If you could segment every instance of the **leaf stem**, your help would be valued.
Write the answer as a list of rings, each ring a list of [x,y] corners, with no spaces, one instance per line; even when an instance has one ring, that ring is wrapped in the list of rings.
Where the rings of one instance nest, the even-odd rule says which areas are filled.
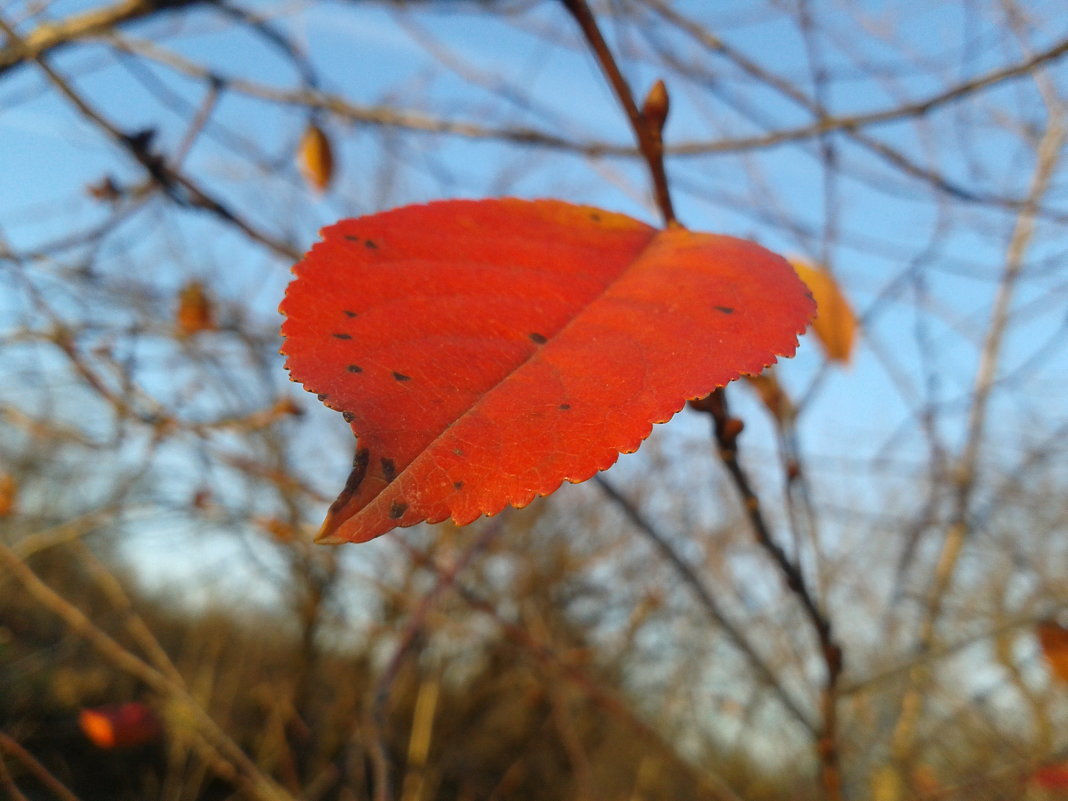
[[[636,137],[639,150],[649,169],[657,206],[662,216],[666,227],[676,227],[680,225],[675,215],[664,164],[664,151],[662,132],[667,113],[667,92],[662,82],[658,82],[652,90],[644,108],[640,108],[608,45],[586,0],[562,0],[563,5],[576,21],[597,61],[625,112]]]

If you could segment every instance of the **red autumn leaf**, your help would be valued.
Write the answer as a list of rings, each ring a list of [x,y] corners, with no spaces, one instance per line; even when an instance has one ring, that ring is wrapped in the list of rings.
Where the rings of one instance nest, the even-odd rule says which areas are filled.
[[[297,266],[283,304],[286,365],[292,377],[346,417],[358,439],[357,455],[347,485],[328,513],[319,541],[366,541],[395,527],[450,518],[461,525],[555,491],[565,479],[576,484],[613,464],[620,453],[635,451],[655,423],[669,420],[684,404],[745,373],[758,373],[779,354],[792,354],[814,308],[805,287],[785,261],[751,242],[676,228],[660,230],[619,214],[559,202],[504,200],[438,202],[342,221],[324,230],[322,239]]]
[[[90,741],[97,746],[104,749],[133,747],[153,741],[159,736],[161,729],[161,722],[154,712],[144,704],[137,702],[127,702],[100,707],[80,710],[78,722],[83,732]]]

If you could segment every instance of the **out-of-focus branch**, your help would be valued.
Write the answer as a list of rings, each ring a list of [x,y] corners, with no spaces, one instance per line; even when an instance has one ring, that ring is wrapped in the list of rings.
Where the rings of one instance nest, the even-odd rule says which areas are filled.
[[[48,586],[6,543],[0,542],[0,563],[22,586],[26,593],[46,609],[61,619],[74,634],[84,639],[103,657],[124,672],[142,681],[172,704],[193,727],[204,746],[209,761],[241,783],[249,794],[260,801],[292,801],[292,797],[260,770],[180,684],[167,673],[162,672],[131,652],[95,624],[79,609]]]
[[[711,51],[723,55],[747,74],[776,90],[814,115],[817,119],[807,125],[770,131],[762,135],[704,143],[694,142],[679,144],[669,150],[672,155],[682,156],[716,152],[748,151],[825,136],[830,133],[840,132],[903,172],[936,188],[941,192],[960,200],[1022,209],[1028,201],[975,190],[952,181],[934,169],[918,164],[896,148],[867,134],[863,129],[882,124],[923,117],[944,106],[950,105],[1006,81],[1031,75],[1038,67],[1054,63],[1068,54],[1068,39],[1063,39],[1015,64],[995,69],[932,94],[924,98],[877,111],[851,115],[831,115],[822,102],[807,95],[794,83],[770,71],[721,39],[705,27],[686,17],[661,0],[649,0],[651,6],[664,18]],[[1066,215],[1042,210],[1040,215],[1063,221]]]
[[[756,151],[807,141],[829,133],[843,132],[905,173],[958,200],[1016,210],[1022,208],[1026,200],[963,186],[928,167],[919,165],[898,150],[862,132],[867,128],[922,116],[1010,80],[1025,76],[1038,67],[1053,63],[1068,54],[1068,38],[1016,64],[999,68],[916,101],[873,112],[848,115],[831,115],[789,83],[762,70],[753,76],[776,81],[772,85],[784,92],[818,116],[814,122],[755,135],[663,144],[663,155],[679,158]],[[123,37],[109,40],[115,47],[143,55],[184,74],[218,82],[219,87],[280,104],[317,109],[342,119],[369,125],[477,139],[495,140],[600,158],[607,157],[644,157],[643,149],[611,142],[577,140],[535,128],[487,126],[476,122],[438,117],[420,111],[357,104],[337,95],[311,89],[282,89],[247,80],[225,76],[148,42]],[[1048,219],[1066,221],[1068,214],[1040,207],[1035,214]]]
[[[925,115],[942,106],[956,102],[979,91],[990,88],[1007,80],[1031,75],[1035,68],[1058,60],[1068,54],[1068,39],[1063,39],[1015,64],[995,69],[932,94],[925,98],[878,111],[852,115],[827,115],[823,109],[793,83],[771,72],[722,40],[705,27],[689,19],[662,0],[645,0],[660,14],[710,50],[721,53],[749,75],[776,89],[808,110],[818,113],[819,119],[812,124],[791,129],[782,133],[790,139],[805,138],[837,130],[850,130]]]
[[[720,456],[741,496],[758,543],[771,557],[789,588],[799,600],[817,636],[826,670],[825,682],[821,696],[821,721],[815,736],[823,789],[829,801],[840,801],[843,797],[838,747],[837,706],[837,686],[842,670],[842,652],[833,635],[830,620],[813,597],[800,566],[791,560],[773,538],[762,511],[761,503],[737,457],[737,435],[740,431],[739,421],[729,418],[724,391],[720,388],[699,407],[712,415]],[[667,226],[677,225],[663,162],[664,151],[661,134],[667,113],[667,94],[662,82],[654,88],[642,109],[638,108],[629,87],[603,37],[585,0],[563,0],[565,6],[576,20],[629,119],[642,155],[650,170],[658,205]],[[685,562],[677,557],[664,538],[653,536],[653,540],[684,578],[690,571]],[[723,625],[727,622],[701,583],[691,581],[706,609]],[[640,517],[617,493],[615,498],[632,520],[640,522]],[[780,692],[780,697],[791,712],[797,713],[795,706]],[[745,654],[757,665],[763,664],[749,648]],[[763,678],[773,687],[778,686],[769,670]],[[743,641],[737,634],[732,638],[740,648]],[[647,534],[652,535],[652,528],[641,527]],[[609,487],[602,479],[601,487]]]
[[[46,22],[20,37],[7,32],[8,44],[0,50],[0,76],[9,70],[29,61],[35,60],[49,52],[80,40],[111,31],[125,23],[144,18],[160,12],[199,4],[206,0],[123,0],[112,5],[93,9],[55,21]]]
[[[429,591],[425,593],[410,615],[387,664],[374,687],[366,723],[374,778],[374,801],[391,801],[394,797],[391,766],[385,744],[386,730],[386,703],[402,666],[425,629],[427,618],[440,597],[455,585],[458,575],[499,536],[509,516],[502,512],[484,527],[475,541],[447,568],[435,567],[437,579]]]
[[[614,716],[649,742],[666,744],[663,736],[635,714],[632,708],[579,666],[564,657],[550,644],[536,637],[529,627],[505,618],[498,606],[461,582],[455,582],[454,586],[457,594],[469,607],[492,620],[507,638],[536,660],[579,688],[596,704],[608,714]],[[679,757],[680,767],[692,773],[710,793],[723,801],[743,801],[722,778],[708,772],[705,768],[685,762]],[[409,553],[416,563],[440,574],[441,569],[427,553],[408,547]],[[671,753],[670,744],[665,750]]]
[[[844,684],[840,689],[840,696],[852,696],[873,691],[882,685],[899,680],[911,671],[928,666],[957,654],[979,643],[999,638],[1009,634],[1032,628],[1042,620],[1048,618],[1050,614],[1060,614],[1068,609],[1068,605],[1058,604],[1038,615],[1031,613],[1005,620],[994,627],[959,639],[949,644],[940,644],[933,646],[923,654],[911,657],[906,661]]]
[[[763,513],[761,501],[738,458],[737,438],[743,427],[741,421],[730,415],[725,393],[722,387],[706,398],[691,402],[692,407],[711,416],[719,456],[741,498],[742,504],[758,545],[766,552],[782,576],[787,587],[798,600],[816,635],[825,669],[824,683],[820,698],[821,720],[816,746],[821,772],[821,781],[826,797],[832,801],[843,799],[841,772],[839,760],[837,714],[838,686],[843,668],[842,650],[835,638],[830,619],[814,598],[800,565],[791,559],[775,540]]]
[[[33,59],[55,88],[74,105],[80,113],[105,133],[139,163],[158,186],[173,200],[181,205],[204,210],[236,228],[252,240],[264,245],[285,258],[293,260],[300,258],[300,250],[259,230],[238,216],[220,201],[210,195],[184,174],[166,163],[165,159],[151,148],[151,137],[144,136],[143,132],[129,133],[123,131],[90,105],[40,54]],[[0,29],[16,44],[22,41],[16,32],[4,19],[0,17]]]
[[[741,631],[727,616],[715,599],[706,583],[695,570],[673,547],[668,537],[657,528],[636,506],[601,475],[595,475],[594,480],[602,490],[620,509],[631,522],[661,553],[677,574],[692,591],[704,611],[727,636],[735,647],[742,653],[756,673],[759,680],[772,691],[783,706],[810,734],[816,733],[817,729],[799,703],[795,701],[777,679],[771,668],[755,650]]]
[[[952,583],[971,529],[971,512],[981,451],[984,445],[990,400],[1017,287],[1025,266],[1025,255],[1030,244],[1035,224],[1035,211],[1050,185],[1067,135],[1063,107],[1049,107],[1050,116],[1047,127],[1039,143],[1027,206],[1019,216],[1006,252],[1005,263],[989,325],[980,354],[966,428],[966,439],[953,471],[954,483],[951,513],[925,601],[924,615],[914,649],[917,657],[922,657],[934,644],[944,602]],[[891,754],[901,764],[909,754],[924,705],[923,673],[918,666],[910,675],[910,684],[902,701],[900,714],[891,739]]]
[[[4,773],[0,777],[6,785],[13,801],[26,801],[26,797],[19,792],[8,772],[2,754],[7,753],[19,762],[23,767],[30,774],[59,801],[80,801],[79,797],[73,793],[44,766],[16,741],[5,733],[0,731],[0,770]]]

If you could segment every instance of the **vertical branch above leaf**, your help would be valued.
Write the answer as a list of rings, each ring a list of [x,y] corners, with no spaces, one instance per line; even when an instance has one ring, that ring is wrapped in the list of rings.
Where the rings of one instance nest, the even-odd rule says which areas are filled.
[[[678,225],[664,165],[662,133],[669,107],[667,88],[662,81],[656,81],[642,109],[638,107],[632,91],[599,28],[596,19],[585,0],[562,0],[564,5],[575,19],[626,114],[637,140],[640,151],[649,169],[657,205],[667,226]]]

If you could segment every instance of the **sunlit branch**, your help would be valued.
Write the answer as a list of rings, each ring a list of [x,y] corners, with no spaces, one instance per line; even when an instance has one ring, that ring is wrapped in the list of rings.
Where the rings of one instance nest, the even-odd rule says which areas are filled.
[[[43,23],[23,36],[15,36],[11,31],[7,31],[8,43],[0,52],[0,75],[28,61],[35,60],[49,52],[102,33],[108,33],[125,23],[154,15],[160,12],[195,5],[206,0],[121,0],[113,5],[88,10],[57,21]]]

